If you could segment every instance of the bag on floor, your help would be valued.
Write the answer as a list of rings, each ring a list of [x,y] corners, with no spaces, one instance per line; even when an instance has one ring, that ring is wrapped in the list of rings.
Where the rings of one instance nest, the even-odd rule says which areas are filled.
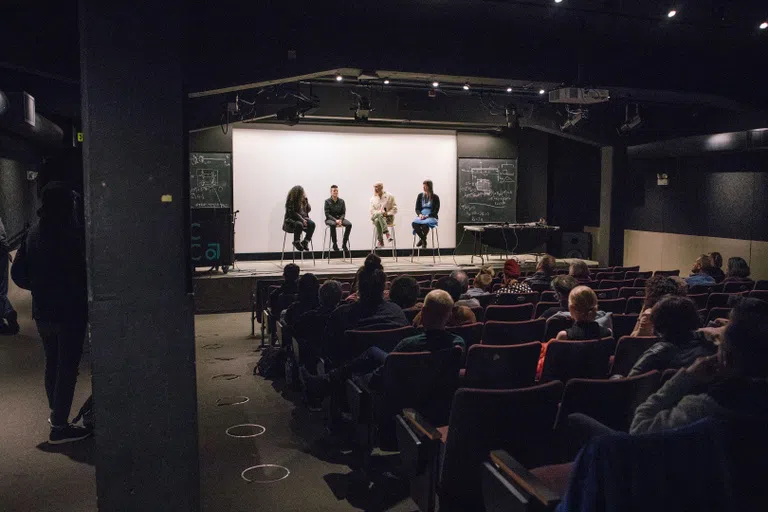
[[[285,349],[278,347],[267,346],[262,351],[262,356],[254,369],[254,374],[269,379],[276,379],[284,376],[286,356]]]

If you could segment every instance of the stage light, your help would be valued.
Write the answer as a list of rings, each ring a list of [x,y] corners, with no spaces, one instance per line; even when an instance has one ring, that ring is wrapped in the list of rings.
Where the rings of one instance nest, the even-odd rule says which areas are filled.
[[[669,11],[667,15],[668,18],[673,18],[675,15],[676,17],[677,11],[673,9]]]
[[[539,92],[540,95],[543,95],[547,92],[543,89],[540,89]]]
[[[463,88],[466,92],[467,91],[470,89],[470,85],[467,83],[466,82],[463,86]]]
[[[335,79],[336,79],[337,82],[339,82],[343,81],[343,76],[341,74],[337,74]]]
[[[383,83],[385,84],[383,85],[389,85],[390,81],[387,79],[385,79]]]
[[[559,4],[560,3],[564,0],[554,0],[554,2]]]
[[[759,25],[759,29],[762,30],[768,29],[768,21],[764,21]]]
[[[432,83],[432,87],[435,88],[439,87],[439,82],[437,81],[433,81]]]
[[[511,93],[512,92],[512,88],[510,87],[509,86],[506,90],[507,93]]]

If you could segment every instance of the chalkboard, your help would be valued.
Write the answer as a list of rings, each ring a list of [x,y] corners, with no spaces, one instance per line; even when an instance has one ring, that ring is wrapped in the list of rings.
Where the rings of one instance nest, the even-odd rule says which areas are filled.
[[[192,209],[215,208],[232,208],[232,153],[190,153],[190,205]]]
[[[211,266],[232,266],[234,258],[232,241],[233,235],[232,212],[228,209],[201,209],[191,210],[190,221],[190,236],[191,246],[190,255],[194,267]]]
[[[459,158],[458,163],[458,207],[457,220],[458,224],[516,222],[517,168],[518,159],[489,159]]]

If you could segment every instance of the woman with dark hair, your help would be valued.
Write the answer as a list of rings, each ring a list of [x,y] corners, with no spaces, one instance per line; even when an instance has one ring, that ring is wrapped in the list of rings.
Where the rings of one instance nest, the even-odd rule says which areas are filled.
[[[661,371],[670,368],[680,368],[692,364],[697,358],[713,355],[716,351],[715,345],[708,341],[703,335],[696,332],[701,326],[701,320],[698,314],[695,303],[687,297],[673,296],[668,296],[659,301],[652,309],[651,318],[656,334],[661,338],[661,342],[656,343],[643,353],[631,370],[628,376],[639,375],[654,370]]]
[[[292,327],[301,315],[318,307],[319,303],[319,289],[320,287],[318,278],[313,273],[308,273],[301,276],[298,282],[298,295],[297,300],[290,305],[284,312],[284,321],[286,325]]]
[[[423,192],[419,194],[416,201],[415,210],[417,217],[412,223],[413,229],[413,233],[419,237],[419,241],[417,247],[427,248],[427,238],[430,228],[436,228],[438,224],[438,215],[440,207],[440,200],[438,195],[434,194],[433,183],[430,179],[423,182]]]
[[[740,257],[732,257],[728,259],[726,281],[745,281],[749,280],[750,272],[750,267],[744,259]]]
[[[304,251],[309,250],[309,244],[315,229],[315,224],[309,217],[311,207],[308,202],[305,192],[302,186],[297,185],[291,188],[286,198],[283,231],[294,234],[293,246],[299,251]],[[303,241],[299,241],[303,230],[306,233]]]
[[[687,293],[687,286],[682,279],[656,275],[647,280],[645,290],[645,299],[641,313],[631,334],[632,337],[645,336],[654,336],[653,323],[651,319],[651,314],[653,306],[663,298],[670,295],[675,296],[685,296]]]
[[[713,266],[710,268],[708,273],[715,279],[716,283],[721,283],[725,278],[725,274],[722,269],[723,265],[723,259],[721,253],[717,252],[713,252],[709,254],[712,261]]]

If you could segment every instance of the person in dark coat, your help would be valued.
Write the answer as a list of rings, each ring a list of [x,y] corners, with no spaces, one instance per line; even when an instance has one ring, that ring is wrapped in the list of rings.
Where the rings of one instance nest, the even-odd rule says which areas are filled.
[[[417,217],[412,221],[413,233],[419,237],[419,241],[417,247],[427,248],[427,238],[430,228],[436,228],[438,224],[438,216],[440,208],[440,199],[438,195],[434,194],[433,187],[433,183],[430,179],[423,182],[423,192],[418,195],[415,206],[415,210]]]
[[[294,234],[293,246],[299,251],[307,251],[315,229],[315,223],[308,217],[311,209],[303,187],[297,185],[291,188],[286,199],[283,231]],[[306,233],[303,241],[300,240],[302,231]]]
[[[88,321],[87,288],[84,230],[77,218],[76,194],[63,182],[51,182],[42,189],[42,208],[38,211],[39,219],[31,228],[20,248],[12,267],[12,277],[17,286],[32,291],[33,314],[45,351],[45,388],[51,413],[49,444],[59,444],[79,440],[91,435],[91,429],[70,425],[69,418]]]
[[[17,334],[19,331],[19,325],[17,319],[17,314],[8,298],[8,266],[10,259],[10,246],[4,226],[0,218],[0,334]]]

